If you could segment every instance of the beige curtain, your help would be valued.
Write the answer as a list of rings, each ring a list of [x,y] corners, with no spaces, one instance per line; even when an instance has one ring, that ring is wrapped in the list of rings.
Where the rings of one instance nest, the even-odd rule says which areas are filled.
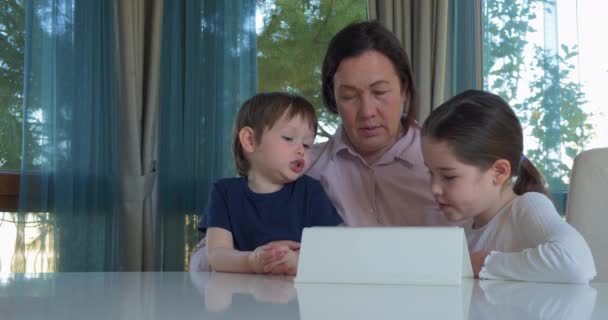
[[[154,191],[156,183],[156,162],[158,151],[159,80],[162,22],[162,0],[131,0],[127,1],[117,1],[116,14],[117,53],[118,65],[118,91],[120,102],[121,136],[121,194],[123,198],[121,214],[121,228],[122,246],[121,258],[126,271],[153,271],[155,266],[155,252],[156,216]]]
[[[368,15],[370,20],[378,20],[396,35],[401,41],[411,60],[413,70],[420,101],[419,121],[423,121],[433,109],[446,100],[451,94],[451,69],[449,57],[450,43],[451,39],[449,10],[451,1],[447,0],[368,0]]]

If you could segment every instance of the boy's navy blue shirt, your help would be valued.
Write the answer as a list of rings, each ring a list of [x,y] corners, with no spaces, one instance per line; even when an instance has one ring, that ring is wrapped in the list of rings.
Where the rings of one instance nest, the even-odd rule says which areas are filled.
[[[320,226],[335,226],[342,223],[342,219],[324,191],[319,181],[305,175],[274,192],[266,194],[254,193],[248,186],[247,177],[228,178],[217,180],[210,194],[207,209],[199,226],[200,230],[204,232],[210,227],[217,227],[225,229],[232,233],[235,249],[242,251],[252,251],[256,248],[271,241],[282,240],[289,240],[301,242],[303,227]]]

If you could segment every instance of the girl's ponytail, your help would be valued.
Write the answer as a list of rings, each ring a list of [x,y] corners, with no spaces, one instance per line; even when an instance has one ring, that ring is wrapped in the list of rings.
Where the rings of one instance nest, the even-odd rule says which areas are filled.
[[[547,186],[546,188],[545,182],[541,174],[535,166],[530,160],[523,156],[522,158],[517,178],[513,187],[514,192],[518,195],[521,195],[527,192],[538,192],[549,196]]]

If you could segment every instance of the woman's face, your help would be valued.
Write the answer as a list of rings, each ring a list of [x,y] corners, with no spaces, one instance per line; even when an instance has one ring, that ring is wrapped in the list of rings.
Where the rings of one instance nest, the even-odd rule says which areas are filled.
[[[358,56],[342,60],[334,76],[334,91],[338,112],[347,135],[354,148],[364,157],[370,157],[376,155],[393,145],[399,137],[403,129],[400,121],[407,95],[406,88],[402,88],[401,83],[392,63],[386,56],[375,50],[369,50]]]

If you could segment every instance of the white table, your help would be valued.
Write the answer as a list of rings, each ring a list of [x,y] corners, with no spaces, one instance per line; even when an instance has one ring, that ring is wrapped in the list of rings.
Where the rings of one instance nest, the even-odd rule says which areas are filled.
[[[396,319],[608,319],[608,283],[593,283],[589,286],[514,282],[466,280],[461,286],[336,285],[322,284],[294,284],[290,277],[211,273],[51,273],[30,275],[16,274],[0,277],[0,319],[170,319],[174,320],[197,319],[300,319],[308,320],[329,319],[369,320]]]

